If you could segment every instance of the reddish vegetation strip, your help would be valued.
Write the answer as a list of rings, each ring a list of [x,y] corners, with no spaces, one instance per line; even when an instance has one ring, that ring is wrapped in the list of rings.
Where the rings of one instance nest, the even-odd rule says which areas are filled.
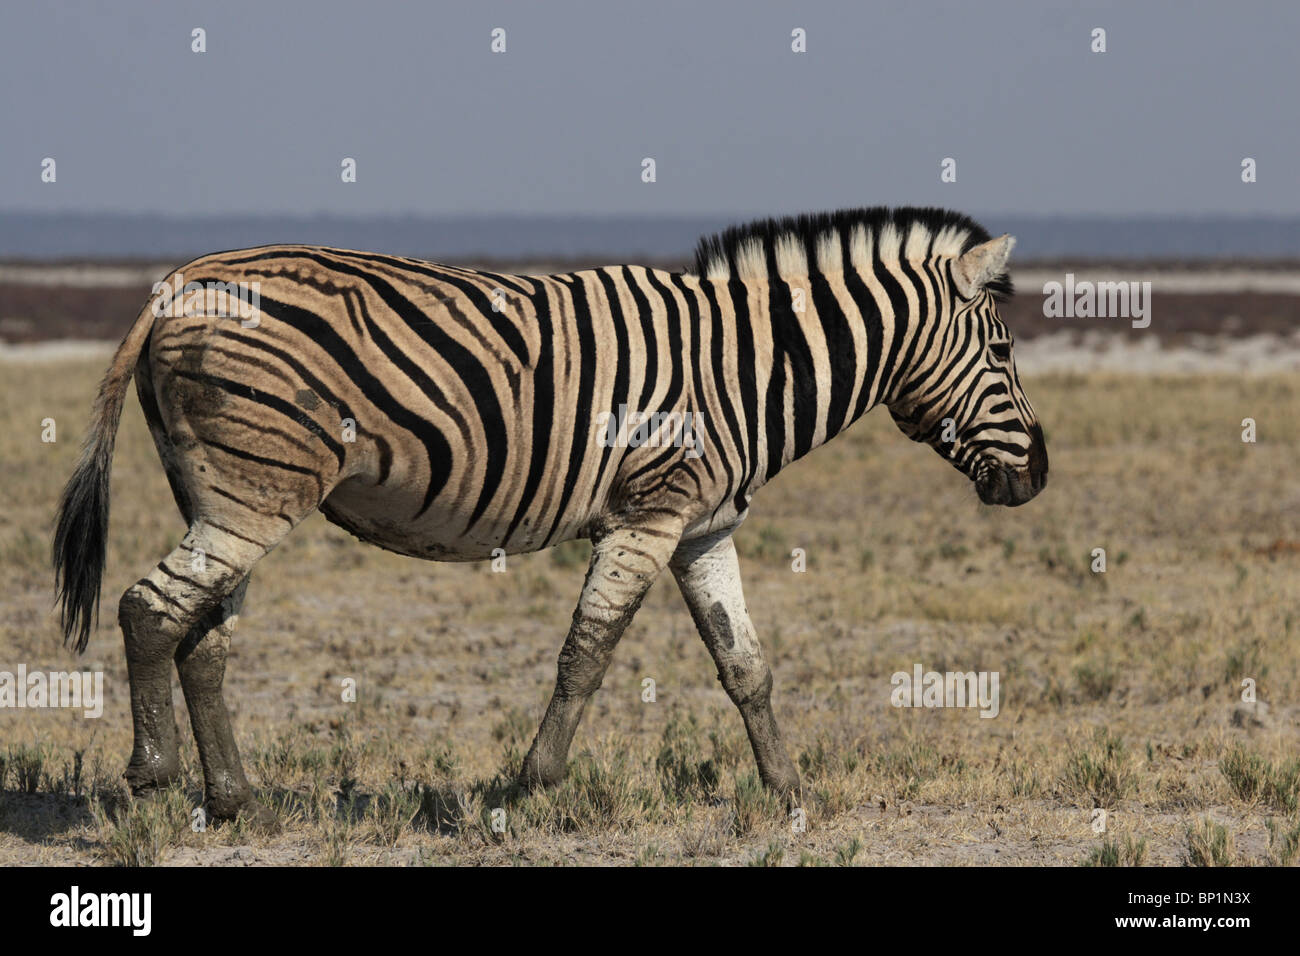
[[[1012,301],[1001,306],[1001,313],[1017,337],[1024,338],[1064,331],[1103,331],[1137,337],[1153,334],[1173,341],[1191,334],[1227,335],[1238,336],[1271,333],[1285,336],[1300,328],[1300,296],[1273,292],[1162,293],[1154,289],[1151,298],[1151,325],[1144,329],[1133,329],[1130,320],[1117,318],[1048,318],[1043,315],[1043,295],[1027,289],[1020,289]]]
[[[133,287],[83,288],[0,282],[0,341],[11,343],[35,342],[56,339],[94,339],[117,340],[123,337],[150,293],[150,286]]]
[[[1300,328],[1300,296],[1274,292],[1152,293],[1152,322],[1148,329],[1132,329],[1129,320],[1112,318],[1048,318],[1043,315],[1043,296],[1035,290],[1022,289],[1011,302],[1002,305],[1002,315],[1021,339],[1059,331],[1101,331],[1134,336],[1156,334],[1162,339],[1174,340],[1192,333],[1241,336],[1262,333],[1288,335]],[[149,287],[67,287],[0,281],[0,342],[20,343],[62,339],[118,340],[124,335],[149,294]]]

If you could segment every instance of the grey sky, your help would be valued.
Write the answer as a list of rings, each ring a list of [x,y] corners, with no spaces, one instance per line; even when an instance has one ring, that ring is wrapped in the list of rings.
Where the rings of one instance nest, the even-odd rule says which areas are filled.
[[[746,214],[866,204],[931,203],[1003,213],[1190,214],[1300,213],[1300,127],[1293,107],[1300,80],[1300,5],[1293,2],[955,3],[717,2],[314,3],[161,3],[131,2],[5,5],[0,23],[0,210],[168,212],[177,215],[223,212],[673,214]],[[345,155],[358,159],[358,183],[342,184],[339,163]],[[1258,160],[1258,183],[1242,184],[1239,164],[1246,155]],[[1106,28],[1108,53],[1090,53],[1090,30]],[[957,159],[957,183],[940,184],[939,162]],[[190,29],[207,29],[207,53],[190,52]],[[507,29],[507,53],[490,53],[490,30]],[[40,162],[55,157],[58,183],[40,183]],[[790,31],[806,28],[808,53],[792,53]],[[658,182],[642,184],[639,162],[656,159]]]

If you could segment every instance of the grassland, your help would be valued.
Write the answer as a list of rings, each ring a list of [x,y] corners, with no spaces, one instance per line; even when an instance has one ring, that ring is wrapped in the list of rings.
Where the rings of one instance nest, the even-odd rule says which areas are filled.
[[[749,607],[775,671],[777,715],[805,781],[805,833],[757,786],[746,737],[670,579],[658,582],[624,639],[576,740],[568,782],[550,794],[521,795],[508,786],[552,687],[555,659],[585,570],[585,543],[510,560],[505,574],[477,565],[430,565],[365,547],[314,516],[256,570],[225,683],[248,773],[284,823],[277,836],[228,825],[191,829],[203,785],[191,736],[182,730],[184,781],[172,792],[139,804],[126,799],[120,775],[131,747],[126,672],[115,620],[116,597],[174,545],[183,531],[137,407],[128,405],[118,447],[103,624],[81,660],[61,648],[52,609],[47,536],[56,496],[72,464],[102,361],[0,365],[0,670],[103,670],[107,703],[101,720],[64,710],[0,710],[0,863],[337,864],[1191,864],[1291,862],[1298,850],[1300,635],[1300,382],[1290,378],[1062,375],[1025,381],[1048,434],[1052,480],[1040,499],[1013,511],[982,507],[962,478],[877,413],[764,489],[739,537]],[[971,710],[892,708],[890,676],[919,664],[933,671],[998,671],[1002,698],[995,720]],[[1253,678],[1261,706],[1241,703],[1242,679]],[[1241,420],[1256,419],[1259,441],[1243,444]],[[56,419],[57,442],[41,442],[43,418]],[[792,571],[793,548],[807,552],[807,572]],[[1105,548],[1107,571],[1093,573],[1093,548]],[[342,701],[344,679],[356,680],[357,702]],[[642,701],[644,679],[655,680],[656,700]],[[188,721],[177,687],[178,722]]]

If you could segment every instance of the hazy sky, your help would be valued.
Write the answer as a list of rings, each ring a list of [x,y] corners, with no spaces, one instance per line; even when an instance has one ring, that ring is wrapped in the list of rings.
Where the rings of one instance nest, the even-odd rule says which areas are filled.
[[[1300,2],[1250,2],[724,2],[520,0],[512,3],[258,2],[54,2],[4,5],[0,25],[0,209],[195,213],[754,213],[868,204],[932,203],[985,212],[1133,214],[1300,213],[1300,129],[1294,100],[1300,87]],[[1247,155],[1258,160],[1258,183],[1242,184],[1239,164]],[[357,159],[357,183],[339,180],[344,156]],[[39,180],[44,156],[57,160],[57,183]],[[1106,29],[1107,53],[1090,52],[1092,28]],[[955,158],[957,182],[940,183],[940,161]],[[191,53],[192,28],[206,29],[207,53]],[[657,183],[641,182],[642,158],[656,159]],[[791,30],[806,29],[807,53],[791,52]],[[506,29],[506,53],[491,53],[491,30]]]

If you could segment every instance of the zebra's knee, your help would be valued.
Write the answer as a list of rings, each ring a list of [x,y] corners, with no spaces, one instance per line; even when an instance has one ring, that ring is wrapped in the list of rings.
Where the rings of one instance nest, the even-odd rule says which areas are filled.
[[[557,669],[557,690],[561,696],[568,698],[582,698],[589,697],[601,687],[608,663],[608,658],[603,656],[594,656],[584,651],[572,648],[568,644],[560,653]]]
[[[770,702],[773,680],[770,668],[763,660],[750,658],[737,658],[719,662],[719,679],[730,698],[737,707],[743,710],[757,706],[767,706]]]
[[[169,656],[188,630],[190,623],[180,607],[169,603],[167,598],[147,578],[139,581],[124,592],[118,606],[118,620],[123,632],[128,654],[132,656],[154,657],[160,654]]]
[[[559,655],[557,670],[557,689],[564,697],[588,697],[601,687],[614,648],[627,621],[607,621],[576,617]]]
[[[732,701],[741,708],[765,701],[770,698],[772,683],[771,671],[760,652],[747,616],[728,614],[722,602],[715,602],[707,612],[701,611],[696,614],[696,623],[717,664],[719,679]]]

